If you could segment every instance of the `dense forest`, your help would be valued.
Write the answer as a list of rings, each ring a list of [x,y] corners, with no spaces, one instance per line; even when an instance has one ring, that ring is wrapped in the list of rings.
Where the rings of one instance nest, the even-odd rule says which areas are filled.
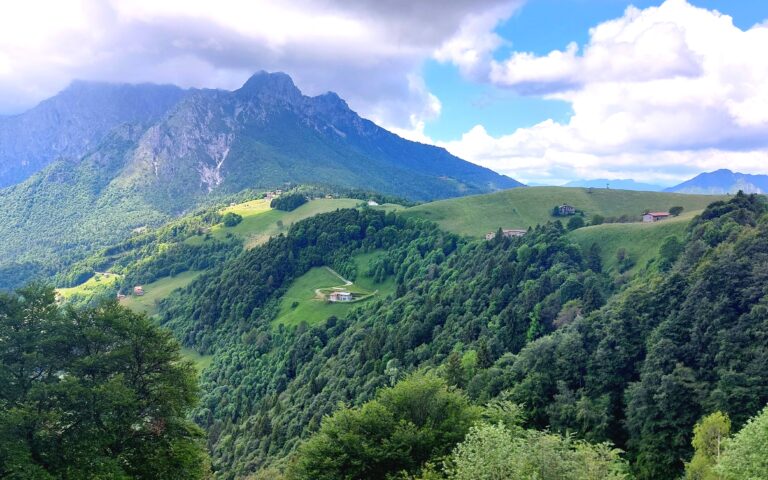
[[[514,404],[524,405],[525,428],[545,429],[598,443],[609,440],[625,453],[637,478],[669,478],[683,472],[683,460],[690,458],[692,429],[698,418],[717,410],[726,411],[737,428],[768,403],[768,379],[764,373],[766,334],[766,206],[762,197],[738,195],[728,203],[715,203],[691,223],[686,238],[668,240],[655,260],[627,286],[616,285],[601,269],[596,247],[584,253],[568,239],[559,221],[539,227],[520,239],[500,239],[487,242],[467,241],[436,229],[432,224],[368,210],[343,210],[305,220],[263,246],[232,257],[162,304],[162,321],[187,345],[215,355],[215,363],[203,374],[203,400],[193,416],[208,432],[214,467],[221,478],[235,478],[270,466],[283,470],[303,440],[319,429],[324,415],[333,413],[340,402],[357,406],[413,371],[433,370],[451,386],[461,388],[473,404],[483,405],[503,394]],[[318,265],[329,265],[351,277],[364,274],[396,279],[395,295],[368,301],[342,318],[330,317],[324,323],[287,328],[273,323],[280,297],[292,280]],[[356,272],[348,260],[355,252],[384,251],[366,272]]]

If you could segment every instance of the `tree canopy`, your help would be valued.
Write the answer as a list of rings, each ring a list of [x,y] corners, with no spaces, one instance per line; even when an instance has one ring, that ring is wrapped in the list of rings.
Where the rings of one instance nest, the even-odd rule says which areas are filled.
[[[188,412],[196,402],[198,389],[194,365],[181,359],[179,346],[169,333],[156,327],[144,316],[137,315],[111,302],[80,310],[57,308],[52,290],[32,285],[14,294],[0,294],[0,415],[0,474],[3,478],[38,479],[73,478],[153,479],[204,478],[208,471],[208,462],[204,447],[202,430],[187,419]]]

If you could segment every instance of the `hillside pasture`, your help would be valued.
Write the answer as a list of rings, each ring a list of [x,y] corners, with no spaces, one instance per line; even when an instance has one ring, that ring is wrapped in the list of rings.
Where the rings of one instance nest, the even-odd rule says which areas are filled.
[[[570,237],[580,245],[585,253],[595,242],[600,248],[604,271],[617,272],[619,263],[617,256],[618,249],[623,249],[635,265],[629,271],[644,267],[649,261],[656,256],[663,241],[669,236],[676,236],[683,241],[688,222],[699,212],[689,212],[678,217],[654,223],[628,223],[606,224],[581,228],[569,233]]]
[[[96,295],[103,294],[109,292],[121,275],[107,272],[98,272],[78,286],[66,288],[58,288],[55,290],[59,297],[65,300],[71,300],[76,297],[84,299],[88,299]]]
[[[644,211],[665,211],[674,206],[682,206],[685,212],[700,211],[712,202],[729,198],[724,196],[674,194],[662,192],[648,192],[621,190],[553,187],[524,187],[487,194],[449,199],[415,206],[402,212],[404,216],[416,217],[434,221],[444,229],[461,235],[478,238],[501,227],[523,229],[558,219],[567,221],[567,217],[553,217],[551,213],[554,206],[565,203],[573,206],[585,213],[585,220],[596,214],[606,217],[618,217],[626,215],[639,220]]]
[[[120,301],[121,305],[125,306],[136,312],[151,315],[157,314],[157,302],[165,298],[175,290],[186,286],[198,277],[203,272],[197,271],[187,271],[172,277],[165,277],[143,286],[145,293],[143,296],[129,295]]]
[[[295,326],[303,322],[313,325],[324,321],[331,316],[342,317],[359,302],[328,302],[325,296],[337,287],[364,298],[358,301],[363,301],[369,298],[386,296],[393,292],[395,287],[394,278],[387,278],[384,282],[375,283],[372,278],[366,275],[369,262],[383,252],[379,251],[356,255],[353,259],[356,265],[358,274],[352,285],[345,285],[345,281],[333,271],[326,267],[316,267],[298,278],[292,283],[281,299],[279,313],[274,321],[274,325]]]
[[[213,226],[209,233],[213,238],[222,239],[230,234],[242,239],[246,248],[251,248],[263,244],[271,237],[287,230],[294,223],[320,213],[324,213],[343,208],[354,208],[360,204],[360,200],[341,198],[343,199],[314,199],[292,211],[288,212],[269,208],[269,201],[264,199],[251,201],[224,208],[221,213],[232,212],[242,216],[243,220],[237,225],[233,227],[226,227],[221,224]],[[205,241],[205,235],[190,237],[187,242],[197,244]]]

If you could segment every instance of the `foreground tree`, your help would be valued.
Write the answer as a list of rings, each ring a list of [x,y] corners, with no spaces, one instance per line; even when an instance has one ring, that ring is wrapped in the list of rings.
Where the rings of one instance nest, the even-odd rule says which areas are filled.
[[[479,418],[479,408],[471,406],[462,394],[449,388],[443,380],[431,375],[415,374],[400,382],[393,387],[381,390],[375,399],[358,408],[343,408],[324,420],[319,432],[302,446],[287,478],[297,480],[323,480],[384,479],[399,472],[415,472],[429,459],[448,454],[453,446],[463,439],[473,422]]]
[[[168,333],[157,328],[144,316],[137,315],[113,302],[89,309],[63,311],[56,306],[52,289],[29,287],[11,295],[0,295],[0,406],[0,477],[24,479],[83,478],[150,479],[205,478],[209,469],[203,443],[203,432],[185,417],[197,398],[196,375],[192,364],[181,360],[179,345]]]
[[[722,478],[730,480],[756,480],[768,478],[768,406],[760,414],[753,418],[730,440],[726,443],[726,447],[715,470]]]
[[[694,436],[692,442],[695,453],[690,463],[686,464],[686,480],[711,480],[723,478],[720,474],[714,472],[713,468],[719,460],[723,451],[724,443],[730,434],[731,422],[727,415],[720,412],[716,412],[702,419],[694,428]]]
[[[464,441],[456,447],[450,459],[448,480],[519,480],[550,479],[573,480],[620,480],[629,478],[628,466],[620,457],[620,451],[605,443],[596,445],[547,432],[510,428],[501,424],[481,424],[472,428]]]

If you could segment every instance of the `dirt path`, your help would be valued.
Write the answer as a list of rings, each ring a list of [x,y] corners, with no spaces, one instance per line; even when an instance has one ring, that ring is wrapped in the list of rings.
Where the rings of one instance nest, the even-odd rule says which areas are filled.
[[[353,282],[348,280],[343,277],[337,272],[329,267],[324,267],[331,273],[335,276],[337,277],[344,282],[344,286],[349,286],[353,284]]]
[[[329,287],[335,289],[345,287],[353,286],[353,282],[348,280],[343,277],[337,272],[329,267],[324,267],[332,274],[340,279],[345,284],[342,286]],[[323,294],[322,290],[327,290],[327,288],[319,288],[315,290],[315,297],[318,299],[325,299],[325,294]],[[351,303],[369,298],[379,292],[376,289],[376,291],[352,301]]]

